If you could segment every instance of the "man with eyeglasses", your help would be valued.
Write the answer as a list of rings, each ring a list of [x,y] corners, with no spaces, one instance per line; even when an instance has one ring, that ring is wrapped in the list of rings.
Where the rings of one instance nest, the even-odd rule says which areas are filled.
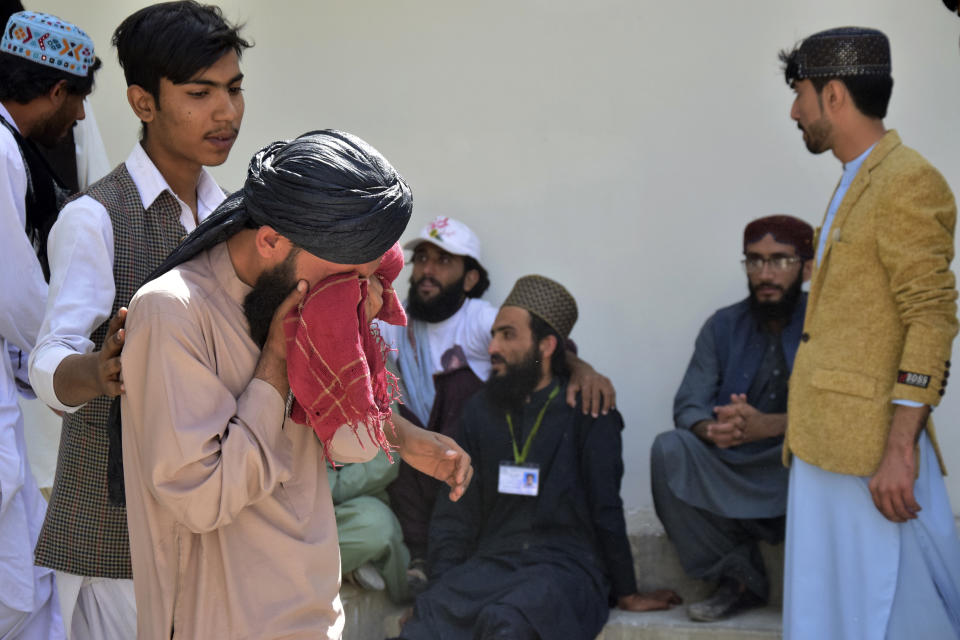
[[[807,294],[800,289],[813,270],[813,229],[804,221],[783,214],[753,220],[744,230],[744,265],[750,294],[746,299],[713,313],[697,336],[694,353],[674,401],[675,429],[658,435],[651,450],[652,489],[656,511],[676,549],[684,570],[693,577],[719,583],[714,595],[687,608],[690,619],[705,622],[720,620],[767,601],[769,584],[757,543],[761,540],[776,544],[784,538],[788,472],[781,464],[783,436],[786,427],[787,383],[802,333]]]

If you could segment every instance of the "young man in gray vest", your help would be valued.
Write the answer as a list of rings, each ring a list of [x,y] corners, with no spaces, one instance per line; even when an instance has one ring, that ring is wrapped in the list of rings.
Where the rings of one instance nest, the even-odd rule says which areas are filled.
[[[185,236],[224,200],[224,193],[203,167],[223,164],[236,138],[244,111],[239,60],[248,45],[235,27],[225,22],[219,9],[190,1],[156,4],[130,15],[112,36],[128,84],[127,99],[143,126],[142,135],[125,162],[65,207],[50,234],[51,287],[40,338],[30,360],[30,378],[40,399],[65,415],[51,504],[36,549],[36,563],[57,570],[65,626],[74,638],[125,639],[136,636],[136,613],[125,508],[110,501],[107,487],[108,433],[106,428],[111,398],[121,393],[119,352],[123,341],[124,307],[148,275]]]
[[[47,296],[46,236],[57,214],[58,190],[54,177],[34,142],[53,144],[64,137],[77,120],[84,118],[83,99],[92,90],[94,73],[100,65],[89,37],[76,26],[46,14],[19,11],[8,16],[0,43],[0,245],[0,282],[0,408],[0,614],[0,637],[12,640],[53,640],[64,637],[53,575],[49,569],[34,566],[33,549],[47,508],[33,477],[27,455],[23,418],[17,401],[18,391],[24,391],[28,356],[35,344]]]

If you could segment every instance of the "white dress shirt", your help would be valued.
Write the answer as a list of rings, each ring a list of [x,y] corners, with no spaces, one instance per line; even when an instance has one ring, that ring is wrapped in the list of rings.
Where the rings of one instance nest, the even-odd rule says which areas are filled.
[[[112,223],[104,206],[86,194],[66,205],[61,212],[49,235],[48,252],[51,272],[49,296],[37,345],[30,357],[29,374],[31,384],[38,397],[49,406],[62,411],[73,412],[81,406],[67,406],[60,402],[54,390],[53,375],[63,359],[70,355],[90,353],[95,348],[90,336],[96,328],[110,317],[116,292],[113,274],[114,242]],[[143,207],[147,208],[166,190],[176,197],[159,171],[138,142],[125,161],[125,165],[138,190]],[[225,199],[225,195],[207,171],[202,170],[197,186],[197,216],[201,222]],[[189,233],[198,225],[190,207],[177,197],[181,207],[180,222]]]
[[[35,616],[19,637],[31,639],[54,637],[62,632],[62,624],[54,607],[52,571],[33,565],[33,549],[44,519],[46,506],[33,478],[27,457],[22,416],[17,401],[16,369],[22,350],[24,360],[33,346],[42,320],[47,288],[37,256],[26,234],[26,172],[20,151],[12,134],[0,124],[0,263],[0,636],[4,636],[10,628],[20,625],[28,614]],[[0,115],[19,131],[8,110],[0,102]],[[10,352],[16,354],[11,362]]]

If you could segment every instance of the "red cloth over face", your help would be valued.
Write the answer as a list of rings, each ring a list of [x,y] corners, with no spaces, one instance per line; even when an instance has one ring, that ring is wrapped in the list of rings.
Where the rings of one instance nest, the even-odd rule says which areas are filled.
[[[326,447],[338,429],[346,425],[356,432],[363,425],[372,439],[388,452],[389,446],[381,424],[390,421],[392,401],[399,396],[396,378],[385,367],[385,346],[376,328],[366,316],[365,303],[368,293],[368,283],[352,272],[328,277],[311,289],[300,306],[289,313],[284,322],[287,348],[287,375],[294,398],[290,417],[298,423],[311,426]],[[395,325],[406,326],[406,315],[392,284],[404,265],[403,254],[399,244],[395,244],[384,256],[375,275],[383,285],[383,305],[376,317]]]

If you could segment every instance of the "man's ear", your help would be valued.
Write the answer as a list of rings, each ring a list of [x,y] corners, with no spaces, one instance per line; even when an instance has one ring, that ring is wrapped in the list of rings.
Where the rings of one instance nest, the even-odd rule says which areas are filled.
[[[841,80],[833,79],[826,83],[821,92],[822,100],[825,110],[831,113],[835,113],[844,107],[850,98],[846,87]]]
[[[807,282],[811,279],[815,261],[814,259],[810,259],[805,261],[803,265],[802,272],[803,282]]]
[[[463,289],[465,293],[469,293],[476,285],[480,278],[480,274],[478,270],[474,269],[469,269],[464,276],[464,280]]]
[[[67,80],[60,80],[53,85],[48,92],[47,97],[55,108],[60,107],[66,99],[68,94],[67,87]]]
[[[135,114],[140,121],[144,123],[152,122],[155,118],[155,114],[158,109],[155,97],[139,85],[129,85],[127,91],[127,95],[128,101]]]
[[[548,335],[540,340],[539,345],[542,361],[549,362],[557,347],[557,337],[554,335]]]
[[[255,244],[258,255],[272,263],[284,259],[286,256],[290,242],[283,236],[273,228],[268,225],[264,225],[256,229],[255,238]]]

